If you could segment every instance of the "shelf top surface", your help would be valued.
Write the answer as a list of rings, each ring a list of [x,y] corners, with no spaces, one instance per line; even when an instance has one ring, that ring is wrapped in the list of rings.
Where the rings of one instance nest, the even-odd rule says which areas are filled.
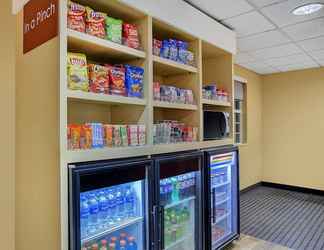
[[[206,99],[202,99],[202,103],[205,104],[217,106],[223,106],[230,107],[232,106],[230,102],[226,102],[214,100]]]
[[[180,109],[178,110],[193,110],[193,111],[198,109],[197,105],[188,104],[172,103],[158,101],[154,101],[153,104],[154,107],[159,108]]]
[[[197,73],[198,69],[195,67],[188,65],[182,64],[172,60],[167,59],[157,56],[154,55],[153,58],[154,66],[154,70],[156,74],[161,75],[173,75],[189,73]]]

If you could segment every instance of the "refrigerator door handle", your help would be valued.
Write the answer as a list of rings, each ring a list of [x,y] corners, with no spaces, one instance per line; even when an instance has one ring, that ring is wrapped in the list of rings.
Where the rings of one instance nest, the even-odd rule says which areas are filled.
[[[213,187],[211,195],[212,197],[212,208],[211,215],[213,225],[215,222],[216,224],[216,189],[214,188]]]
[[[159,211],[158,206],[154,205],[153,208],[152,214],[153,218],[153,239],[155,240],[152,240],[152,249],[155,249],[156,238],[157,234],[156,230],[157,230]]]
[[[160,238],[159,236],[160,240],[160,249],[163,250],[164,248],[164,243],[165,245],[164,238],[164,210],[165,212],[164,206],[160,206]]]

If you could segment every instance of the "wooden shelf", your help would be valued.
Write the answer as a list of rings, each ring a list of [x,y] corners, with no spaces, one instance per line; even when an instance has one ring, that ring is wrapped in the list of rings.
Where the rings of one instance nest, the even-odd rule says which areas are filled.
[[[205,104],[215,106],[219,106],[230,107],[232,106],[230,102],[224,102],[215,100],[203,99],[202,98],[202,103]]]
[[[146,57],[146,53],[142,51],[138,50],[116,43],[80,32],[68,29],[67,33],[68,45],[68,49],[71,51],[79,52],[77,51],[83,52],[91,56],[101,58],[105,57],[116,58],[120,60],[129,60],[138,58],[143,59]]]
[[[172,103],[158,101],[154,101],[153,104],[154,107],[165,108],[172,109],[187,110],[191,110],[193,111],[198,109],[197,105],[186,104]]]
[[[167,59],[157,56],[153,55],[154,69],[156,74],[161,75],[174,75],[188,73],[198,73],[198,69],[195,67],[188,65],[182,64],[172,60]]]
[[[145,106],[147,102],[145,99],[136,98],[132,97],[128,97],[112,95],[99,94],[81,91],[68,90],[67,93],[67,98],[70,99],[78,100],[86,102],[102,103],[113,104],[119,104],[132,105]]]

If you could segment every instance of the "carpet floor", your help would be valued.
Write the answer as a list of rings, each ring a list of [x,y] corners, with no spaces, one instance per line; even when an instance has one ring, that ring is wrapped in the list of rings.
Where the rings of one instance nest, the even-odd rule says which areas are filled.
[[[260,186],[253,189],[241,195],[241,233],[248,235],[293,249],[298,250],[324,250],[324,197],[296,192]]]

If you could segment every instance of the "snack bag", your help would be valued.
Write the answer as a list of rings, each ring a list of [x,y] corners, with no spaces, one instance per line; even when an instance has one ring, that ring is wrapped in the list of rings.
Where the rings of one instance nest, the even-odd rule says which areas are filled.
[[[141,146],[145,145],[146,143],[146,126],[144,125],[138,125],[138,145]]]
[[[95,64],[90,64],[88,65],[89,79],[90,91],[94,93],[109,94],[109,69],[108,67]]]
[[[139,49],[140,45],[139,36],[138,30],[136,25],[132,24],[124,23],[123,26],[123,44],[127,46],[135,49]]]
[[[67,62],[68,83],[68,87],[72,90],[82,90],[87,92],[89,89],[88,73],[87,66],[87,60],[85,54],[68,53]]]
[[[86,7],[86,33],[100,38],[105,38],[106,33],[105,30],[105,20],[107,16],[105,13],[97,12],[92,9],[88,7]]]
[[[71,150],[73,150],[80,149],[80,145],[81,131],[81,126],[77,125],[69,125],[70,141],[69,146]]]
[[[161,57],[166,58],[168,59],[170,54],[170,45],[169,40],[163,40],[162,45],[161,51],[160,54]]]
[[[169,39],[170,48],[169,55],[169,59],[172,60],[177,61],[178,57],[178,53],[177,40],[171,39]]]
[[[122,145],[122,141],[120,131],[120,126],[118,125],[114,125],[113,128],[113,146],[116,147],[120,147]]]
[[[159,101],[161,100],[160,89],[160,83],[158,82],[154,82],[153,84],[153,88],[154,100]]]
[[[111,18],[113,17],[107,17],[105,21],[106,25],[106,29],[107,33],[106,35],[106,39],[116,43],[121,44],[122,42],[122,20]]]
[[[186,64],[188,63],[188,43],[183,41],[177,41],[178,52],[178,56],[177,61],[181,63]]]
[[[113,126],[111,125],[103,125],[104,133],[104,145],[107,147],[112,147],[113,145]]]
[[[128,139],[127,126],[125,125],[121,125],[120,128],[121,144],[123,147],[127,147],[128,145]]]
[[[82,127],[81,125],[81,130],[80,147],[82,149],[91,149],[92,147],[92,128],[88,125],[83,125]]]
[[[155,39],[153,39],[153,54],[157,56],[160,56],[162,45],[162,41]]]
[[[110,90],[110,93],[114,95],[119,95],[124,96],[126,95],[125,80],[125,68],[121,65],[117,65],[119,66],[111,66],[109,69]]]
[[[125,65],[125,82],[127,93],[127,94],[129,97],[133,97],[142,98],[143,83],[144,75],[144,69],[139,67],[129,65]]]
[[[137,146],[138,144],[138,126],[136,125],[128,125],[127,130],[128,128],[128,142],[129,146]]]
[[[70,29],[85,33],[86,28],[86,24],[85,20],[86,16],[86,8],[83,6],[79,4],[73,2],[69,0],[68,3],[67,25],[69,29]]]

